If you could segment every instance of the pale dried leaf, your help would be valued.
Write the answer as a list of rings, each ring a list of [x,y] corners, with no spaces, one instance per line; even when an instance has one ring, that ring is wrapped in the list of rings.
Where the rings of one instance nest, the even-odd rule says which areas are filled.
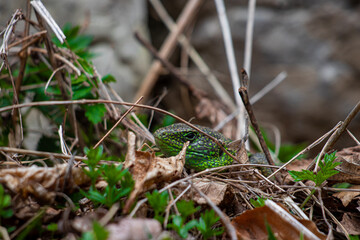
[[[343,216],[341,223],[346,230],[347,230],[348,234],[353,235],[360,235],[360,220],[358,217],[350,215],[349,213],[345,213]],[[342,232],[340,227],[338,225],[337,230],[337,231]]]
[[[338,192],[332,195],[335,197],[336,197],[341,200],[342,204],[346,207],[356,196],[360,195],[360,191],[358,192],[348,191],[344,191],[342,192]],[[348,189],[360,189],[360,185],[353,185],[355,186],[352,186]]]
[[[135,182],[134,190],[132,192],[124,208],[124,212],[128,211],[138,195],[151,189],[154,185],[154,184],[168,182],[172,180],[180,177],[184,167],[185,161],[186,150],[188,143],[184,144],[183,148],[178,155],[172,157],[166,158],[162,158],[155,156],[155,152],[143,152],[135,150],[135,142],[136,138],[135,133],[129,132],[128,139],[128,151],[124,163],[124,167],[129,169],[129,170],[132,175]]]
[[[61,164],[54,167],[41,167],[35,166],[12,169],[4,169],[0,170],[0,183],[10,190],[15,193],[20,193],[24,198],[30,194],[41,200],[50,201],[54,200],[55,192],[63,189],[69,191],[74,190],[77,186],[85,184],[90,182],[90,179],[86,176],[81,168],[72,168],[70,178],[68,175],[68,164]]]
[[[195,187],[196,187],[200,190],[206,195],[207,195],[214,204],[219,205],[224,201],[226,195],[230,198],[231,197],[227,195],[233,195],[233,193],[229,185],[225,183],[217,181],[213,181],[206,178],[196,178],[192,180]],[[194,194],[192,198],[197,204],[207,204],[206,200],[202,197],[200,195],[198,192],[194,192]]]
[[[134,219],[130,218],[126,218],[115,224],[110,224],[106,227],[109,232],[108,240],[126,240],[149,239],[156,239],[160,235],[162,231],[161,224],[157,220],[153,219],[142,219],[138,218]]]

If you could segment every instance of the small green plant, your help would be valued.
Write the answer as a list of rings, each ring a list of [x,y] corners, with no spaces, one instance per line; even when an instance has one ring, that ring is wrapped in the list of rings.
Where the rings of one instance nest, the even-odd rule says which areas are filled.
[[[250,199],[250,203],[256,208],[265,206],[265,202],[266,198],[258,197],[256,200],[252,199]]]
[[[2,185],[0,183],[0,224],[2,218],[10,218],[13,214],[13,210],[9,208],[11,204],[11,196],[5,193],[5,191]]]
[[[182,200],[176,203],[180,215],[173,215],[172,218],[172,222],[166,226],[176,231],[181,238],[187,238],[188,234],[188,232],[198,224],[198,220],[194,219],[187,222],[186,221],[188,217],[196,212],[201,208],[199,207],[195,207],[193,201],[188,201]]]
[[[153,217],[157,220],[162,224],[163,224],[164,220],[164,215],[168,202],[169,196],[167,192],[165,191],[161,193],[158,192],[158,190],[154,190],[150,195],[150,193],[146,193],[146,196],[148,200],[150,206],[153,208],[155,216]]]
[[[108,238],[109,232],[102,226],[97,222],[94,222],[92,231],[89,231],[82,234],[81,240],[105,240]]]
[[[84,160],[83,162],[87,165],[85,168],[83,168],[84,173],[91,179],[91,186],[94,187],[97,180],[101,173],[99,170],[98,165],[101,159],[105,159],[105,155],[103,153],[103,146],[100,145],[98,148],[90,150],[91,149],[85,148],[84,151],[87,156],[88,160]]]
[[[320,187],[324,181],[325,181],[330,177],[338,173],[338,172],[339,171],[335,170],[335,167],[341,164],[341,162],[333,162],[336,158],[335,154],[337,153],[335,152],[331,154],[325,154],[324,157],[323,161],[320,161],[319,164],[320,170],[316,173],[313,172],[309,170],[295,171],[289,171],[289,174],[293,177],[294,181],[302,181],[309,180],[314,182],[316,187]],[[315,192],[316,191],[314,188],[304,201],[300,207],[303,208],[307,202]]]
[[[207,210],[203,213],[201,213],[201,215],[197,225],[196,224],[196,228],[202,233],[204,239],[207,239],[213,236],[216,236],[222,234],[224,230],[223,227],[217,228],[213,228],[214,225],[219,221],[219,217],[217,216],[216,216],[215,212],[211,209],[212,210]]]
[[[83,161],[87,164],[88,169],[86,168],[83,169],[86,175],[90,177],[92,184],[88,192],[82,191],[81,189],[82,194],[97,204],[103,204],[108,207],[111,207],[114,203],[119,201],[123,197],[128,196],[134,186],[134,182],[131,175],[126,168],[124,170],[122,164],[116,165],[97,165],[101,159],[105,159],[105,155],[101,152],[103,152],[102,146],[97,149],[91,149],[93,150],[86,149],[85,152],[87,153],[88,159],[87,161]],[[95,187],[96,180],[101,176],[108,184],[103,191],[98,191]]]
[[[198,223],[197,220],[194,219],[186,223],[184,219],[181,215],[172,215],[172,223],[168,224],[168,227],[176,231],[181,238],[187,238],[189,230],[190,230],[195,227]]]
[[[189,231],[194,228],[198,229],[205,239],[222,234],[223,230],[222,228],[217,228],[213,229],[214,224],[218,222],[219,218],[220,217],[216,217],[214,210],[206,211],[201,214],[199,219],[189,219],[191,215],[192,215],[200,210],[200,207],[195,207],[193,201],[180,200],[176,204],[177,208],[179,212],[179,216],[174,214],[170,215],[171,222],[167,226],[167,228],[174,230],[180,237],[184,239],[188,237]],[[167,192],[159,193],[156,189],[151,193],[146,193],[149,204],[154,210],[154,218],[163,224],[165,211],[169,200],[169,196]]]

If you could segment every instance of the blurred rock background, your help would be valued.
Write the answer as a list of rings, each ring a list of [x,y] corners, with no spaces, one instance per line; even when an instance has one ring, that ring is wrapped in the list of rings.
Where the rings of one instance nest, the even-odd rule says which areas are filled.
[[[354,0],[343,1],[331,0],[310,1],[258,0],[256,6],[250,91],[252,95],[269,83],[279,72],[286,71],[288,75],[287,79],[254,105],[255,112],[260,122],[273,124],[279,127],[283,140],[296,143],[304,141],[311,142],[332,128],[338,121],[343,120],[360,98],[360,1]],[[119,82],[113,87],[125,100],[132,101],[151,63],[151,55],[137,43],[133,36],[135,30],[148,37],[158,49],[168,32],[148,2],[144,0],[99,1],[89,0],[44,0],[43,2],[60,26],[68,22],[74,25],[81,25],[86,33],[94,36],[94,43],[92,49],[97,55],[94,62],[102,76],[109,73],[114,75]],[[231,84],[222,37],[214,2],[206,0],[195,22],[187,32],[193,44],[227,90],[232,95]],[[247,13],[247,1],[227,0],[226,4],[228,16],[230,22],[238,68],[243,66]],[[164,99],[162,106],[172,110],[187,120],[195,115],[191,110],[183,99],[177,83],[171,77],[164,75],[155,88],[153,97],[160,93],[165,85],[170,91]],[[0,4],[0,28],[5,27],[8,20],[16,8],[25,9],[26,0],[14,0],[10,1],[2,0]],[[196,86],[200,86],[211,95],[212,89],[191,62],[189,64],[188,77]],[[162,1],[172,17],[176,19],[186,2],[182,0],[170,1]],[[360,116],[351,123],[350,130],[360,139]],[[180,51],[177,51],[171,59],[176,66],[180,65]],[[342,138],[341,146],[354,144],[347,135]]]

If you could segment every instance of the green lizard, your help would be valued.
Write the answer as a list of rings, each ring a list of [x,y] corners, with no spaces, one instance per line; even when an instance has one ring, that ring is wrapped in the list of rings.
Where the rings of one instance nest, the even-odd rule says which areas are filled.
[[[184,143],[188,141],[190,142],[186,154],[185,167],[199,171],[209,168],[219,167],[233,164],[233,159],[222,150],[216,143],[206,136],[198,132],[185,124],[178,123],[158,129],[154,134],[156,144],[162,153],[166,156],[174,156],[178,154],[182,148]],[[227,138],[220,133],[209,128],[197,125],[194,125],[198,128],[218,140],[224,147],[227,150],[234,156],[236,152],[228,147],[233,140]],[[261,153],[262,157],[257,156],[249,159],[251,163],[267,164],[266,160]]]

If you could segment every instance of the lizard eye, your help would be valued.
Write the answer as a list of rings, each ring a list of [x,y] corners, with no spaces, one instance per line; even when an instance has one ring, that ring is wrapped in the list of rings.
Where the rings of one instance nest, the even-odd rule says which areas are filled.
[[[192,141],[196,138],[196,134],[191,132],[191,133],[186,134],[185,137],[187,141]]]

